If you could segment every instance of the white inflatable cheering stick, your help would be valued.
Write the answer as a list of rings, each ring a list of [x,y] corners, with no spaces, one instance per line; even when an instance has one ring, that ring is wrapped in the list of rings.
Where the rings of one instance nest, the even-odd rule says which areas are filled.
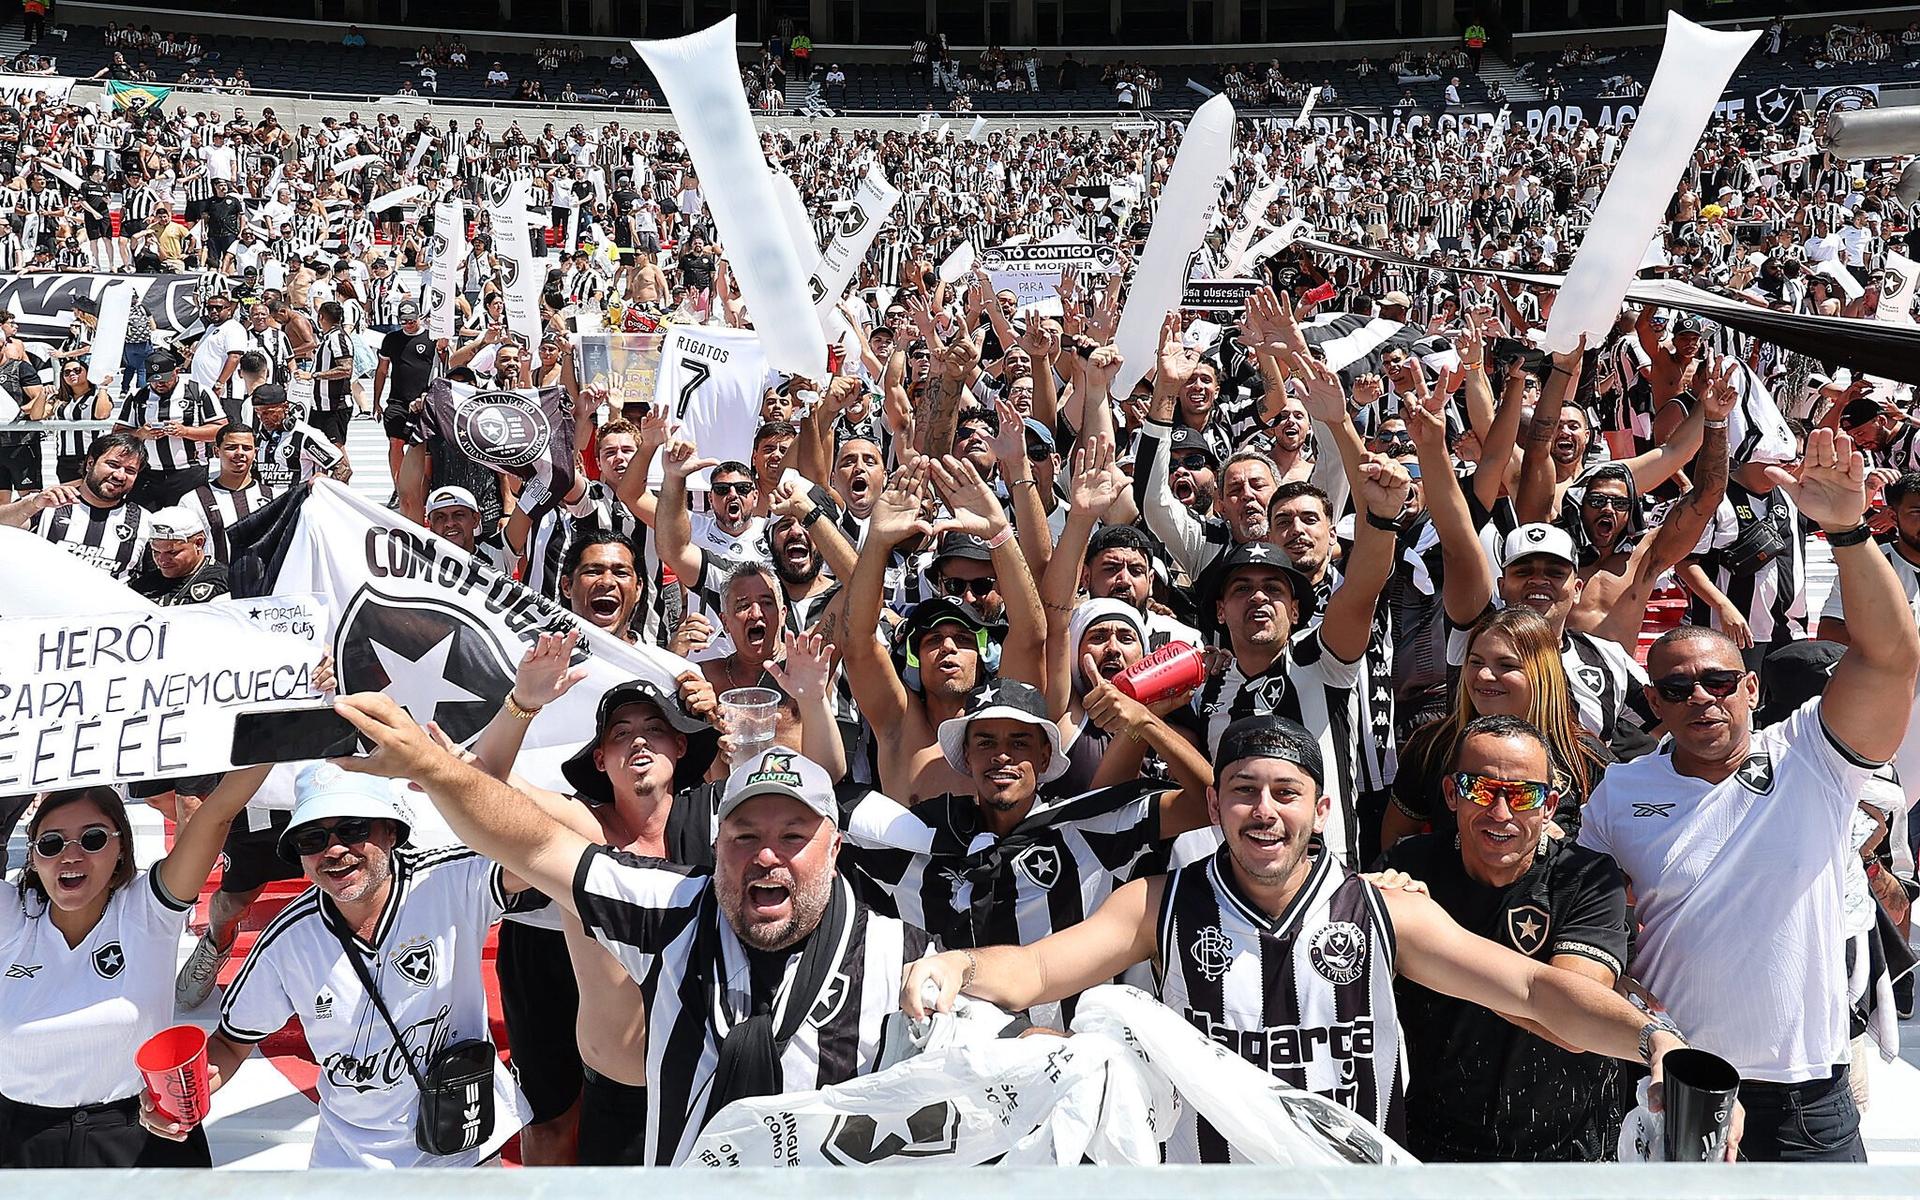
[[[631,43],[660,82],[700,179],[708,182],[707,203],[770,366],[785,373],[821,379],[826,373],[826,345],[805,284],[810,261],[802,264],[782,222],[768,217],[778,210],[773,184],[747,106],[735,51],[736,18],[730,15],[704,31],[675,39]]]

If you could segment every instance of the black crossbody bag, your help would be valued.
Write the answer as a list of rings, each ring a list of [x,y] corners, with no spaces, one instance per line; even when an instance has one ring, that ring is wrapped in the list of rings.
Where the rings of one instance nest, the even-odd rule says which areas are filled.
[[[358,950],[337,927],[334,931],[368,995],[393,1036],[396,1048],[418,1088],[419,1100],[414,1127],[415,1145],[425,1153],[443,1156],[459,1155],[484,1143],[493,1133],[495,1120],[494,1065],[498,1060],[496,1047],[486,1039],[468,1039],[446,1047],[432,1057],[424,1074],[416,1065]]]

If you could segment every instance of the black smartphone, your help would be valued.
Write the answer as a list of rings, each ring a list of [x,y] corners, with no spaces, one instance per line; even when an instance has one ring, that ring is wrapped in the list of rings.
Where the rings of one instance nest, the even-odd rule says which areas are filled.
[[[235,766],[302,761],[352,756],[363,753],[368,747],[360,732],[328,704],[283,709],[246,711],[236,715],[230,760]]]
[[[1531,373],[1540,374],[1550,366],[1550,356],[1544,351],[1521,339],[1496,338],[1490,351],[1497,363],[1504,364],[1514,358],[1522,359],[1524,369]]]

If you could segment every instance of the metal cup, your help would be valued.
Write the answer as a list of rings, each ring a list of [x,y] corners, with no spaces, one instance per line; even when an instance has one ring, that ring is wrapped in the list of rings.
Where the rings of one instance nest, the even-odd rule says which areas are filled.
[[[1664,1153],[1668,1162],[1716,1162],[1723,1159],[1740,1081],[1737,1070],[1725,1059],[1694,1047],[1672,1050],[1662,1060],[1664,1084]]]

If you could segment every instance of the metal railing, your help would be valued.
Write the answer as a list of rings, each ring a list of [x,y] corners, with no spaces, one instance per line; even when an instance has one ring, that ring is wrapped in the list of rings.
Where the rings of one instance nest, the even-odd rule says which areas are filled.
[[[694,1169],[409,1170],[402,1186],[411,1200],[627,1200],[639,1186],[654,1200],[854,1200],[963,1200],[1006,1195],[1031,1200],[1218,1200],[1225,1195],[1271,1200],[1525,1200],[1550,1194],[1556,1200],[1814,1200],[1825,1197],[1913,1197],[1920,1194],[1920,1167],[1740,1165],[1736,1167],[1506,1164],[1323,1168],[1225,1166],[1209,1167],[943,1168],[920,1158],[910,1170],[879,1168],[863,1171],[756,1169],[723,1172]],[[35,1174],[33,1189],[78,1200],[108,1200],[134,1186],[150,1200],[255,1200],[264,1195],[296,1200],[364,1200],[369,1181],[365,1173],[341,1171],[283,1172],[52,1171]]]

